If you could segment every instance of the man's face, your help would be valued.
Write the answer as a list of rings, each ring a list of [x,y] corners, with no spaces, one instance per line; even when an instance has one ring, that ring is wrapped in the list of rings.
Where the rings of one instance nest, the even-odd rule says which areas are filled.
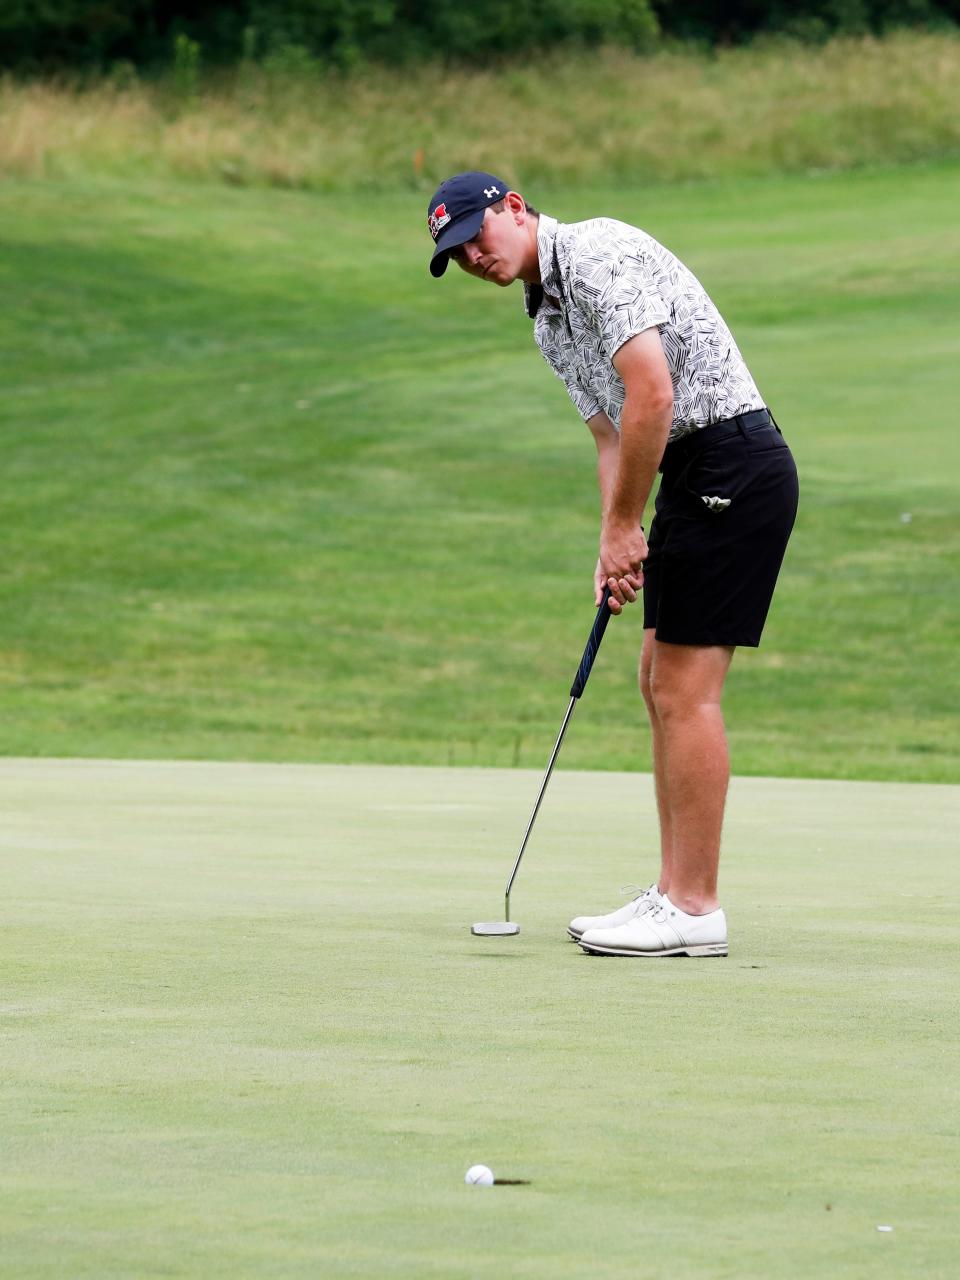
[[[450,258],[467,273],[504,287],[513,283],[519,276],[524,264],[524,257],[527,250],[527,239],[523,229],[525,218],[523,201],[513,194],[506,196],[504,208],[500,213],[489,207],[485,212],[484,221],[476,236],[450,252]]]

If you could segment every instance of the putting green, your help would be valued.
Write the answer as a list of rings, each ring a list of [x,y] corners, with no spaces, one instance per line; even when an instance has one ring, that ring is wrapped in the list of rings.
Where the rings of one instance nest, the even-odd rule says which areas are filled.
[[[960,787],[739,778],[730,791],[723,894],[732,926],[729,960],[623,961],[586,958],[563,934],[570,914],[615,905],[620,884],[654,876],[655,822],[649,776],[557,772],[513,894],[519,938],[473,939],[470,922],[501,915],[502,888],[537,789],[538,771],[6,760],[0,764],[4,898],[0,1214],[4,1275],[23,1277],[191,1276],[644,1277],[944,1277],[956,1274],[958,900]],[[476,1161],[530,1186],[468,1189],[462,1175]]]

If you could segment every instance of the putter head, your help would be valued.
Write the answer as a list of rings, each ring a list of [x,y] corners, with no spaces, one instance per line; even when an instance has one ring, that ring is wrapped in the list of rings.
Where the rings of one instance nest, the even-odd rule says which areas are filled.
[[[474,923],[471,928],[471,934],[478,936],[514,936],[520,932],[519,924],[511,922],[493,922],[491,923]]]

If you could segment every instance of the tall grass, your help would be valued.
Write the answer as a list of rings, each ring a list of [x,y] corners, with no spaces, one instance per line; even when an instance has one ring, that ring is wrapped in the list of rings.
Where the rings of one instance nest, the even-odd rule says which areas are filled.
[[[101,82],[86,86],[6,80],[0,86],[0,173],[32,176],[123,173],[326,190],[428,188],[448,172],[467,167],[493,168],[510,181],[549,186],[581,181],[644,183],[909,162],[960,153],[960,36],[902,31],[883,39],[841,39],[817,48],[781,41],[709,54],[677,50],[644,57],[610,49],[488,71],[450,70],[431,65],[411,71],[379,70],[342,76],[301,68],[243,66],[232,74],[209,79],[187,95],[175,83]]]

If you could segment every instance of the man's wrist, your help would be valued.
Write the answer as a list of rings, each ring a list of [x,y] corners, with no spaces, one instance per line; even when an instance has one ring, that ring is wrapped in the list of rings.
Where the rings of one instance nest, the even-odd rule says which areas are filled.
[[[631,530],[638,527],[643,528],[642,524],[644,512],[643,507],[637,512],[628,510],[626,512],[612,504],[604,519],[604,526],[608,528],[616,528],[626,530]]]

